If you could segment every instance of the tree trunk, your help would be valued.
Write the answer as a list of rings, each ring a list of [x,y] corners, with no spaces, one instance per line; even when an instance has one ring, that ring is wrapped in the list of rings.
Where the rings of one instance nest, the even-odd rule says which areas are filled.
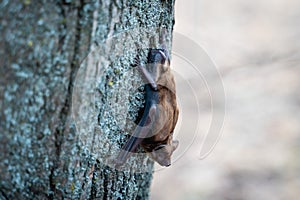
[[[137,54],[142,61],[146,61],[147,47],[159,48],[159,30],[164,28],[168,31],[166,37],[169,51],[174,19],[174,1],[144,0],[85,1],[81,0],[36,1],[32,0],[14,1],[3,0],[0,4],[0,47],[0,70],[1,74],[0,85],[0,106],[1,110],[0,135],[0,199],[148,199],[152,176],[153,162],[143,153],[136,157],[132,156],[122,169],[115,169],[112,160],[126,141],[131,130],[128,121],[134,121],[142,104],[143,92],[137,88],[141,78],[132,65]]]

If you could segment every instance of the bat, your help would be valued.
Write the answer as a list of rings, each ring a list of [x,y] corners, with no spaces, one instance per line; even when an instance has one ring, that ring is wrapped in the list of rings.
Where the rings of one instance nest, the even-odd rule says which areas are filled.
[[[145,87],[145,102],[143,114],[137,126],[128,140],[122,148],[116,160],[117,166],[121,166],[136,149],[137,149],[140,144],[150,157],[162,166],[171,166],[171,155],[178,146],[179,142],[177,140],[173,140],[173,134],[178,118],[179,111],[176,100],[175,82],[170,67],[170,60],[169,55],[166,49],[150,49],[148,56],[148,65],[142,66],[137,60],[136,65],[146,81]]]

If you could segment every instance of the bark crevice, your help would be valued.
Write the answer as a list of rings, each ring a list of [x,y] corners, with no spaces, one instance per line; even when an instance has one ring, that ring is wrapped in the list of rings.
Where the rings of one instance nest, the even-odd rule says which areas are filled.
[[[64,104],[59,114],[59,125],[56,127],[54,135],[55,139],[55,155],[52,168],[51,168],[49,177],[50,191],[49,199],[53,200],[55,196],[54,194],[58,191],[56,190],[55,175],[55,170],[59,169],[60,162],[60,158],[62,145],[64,141],[64,134],[66,130],[67,122],[70,112],[71,108],[72,94],[75,78],[80,65],[79,57],[80,53],[79,53],[81,42],[81,31],[82,29],[81,20],[83,16],[82,13],[84,5],[84,1],[80,0],[80,3],[77,8],[76,24],[75,31],[74,48],[73,52],[73,56],[70,67],[70,71],[69,80],[67,88],[67,92],[65,98]],[[64,21],[67,20],[66,17],[65,11],[63,7],[65,5],[61,4],[59,5],[62,11],[61,13],[63,17]],[[63,28],[67,31],[66,23],[64,22]],[[66,36],[62,36],[62,41]]]

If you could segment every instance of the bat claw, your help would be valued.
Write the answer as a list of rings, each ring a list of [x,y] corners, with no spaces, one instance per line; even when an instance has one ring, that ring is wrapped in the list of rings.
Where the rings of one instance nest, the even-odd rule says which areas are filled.
[[[137,56],[136,58],[135,56],[134,61],[132,65],[134,67],[141,65],[140,64],[140,60]]]

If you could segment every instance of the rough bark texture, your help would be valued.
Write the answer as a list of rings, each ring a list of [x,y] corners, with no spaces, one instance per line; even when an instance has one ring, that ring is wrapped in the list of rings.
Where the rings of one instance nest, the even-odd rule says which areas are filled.
[[[125,141],[124,132],[115,125],[120,121],[106,111],[112,100],[116,104],[109,109],[112,113],[129,108],[127,117],[134,119],[138,111],[140,105],[134,106],[134,100],[129,101],[131,95],[140,95],[132,85],[140,80],[136,72],[127,73],[137,53],[137,46],[142,49],[150,46],[159,47],[157,28],[164,27],[168,30],[167,39],[169,45],[174,21],[174,1],[144,0],[85,1],[81,0],[36,1],[32,0],[16,1],[3,0],[0,4],[0,55],[0,70],[1,74],[0,85],[0,108],[1,112],[0,131],[0,199],[148,199],[152,175],[151,168],[153,163],[147,157],[143,156],[147,170],[136,173],[136,170],[117,170],[106,164],[104,157],[108,153],[115,154]],[[88,89],[84,82],[80,84],[76,76],[80,70],[81,65],[85,70],[80,77],[94,77],[95,90],[98,95],[92,107],[96,113],[96,121],[91,118],[87,119],[93,126],[77,126],[76,121],[71,116],[73,91],[75,84],[79,89]],[[133,29],[130,33],[131,40],[116,39],[120,43],[112,44],[107,41],[109,37]],[[106,69],[100,72],[89,66],[87,59],[100,64],[109,63]],[[122,53],[117,55],[111,46],[123,48]],[[139,163],[132,161],[131,169],[140,168]],[[77,110],[73,116],[82,115],[81,119],[90,113],[81,113]],[[117,146],[113,147],[100,142],[104,139]],[[84,143],[78,135],[83,132],[86,134]],[[142,50],[141,59],[145,59],[146,50]],[[102,49],[89,55],[91,49]],[[75,97],[77,103],[81,103],[80,97]],[[84,146],[92,141],[92,147]],[[101,137],[95,139],[99,130]],[[105,55],[100,55],[96,52],[105,53]],[[105,57],[105,63],[101,57]]]

